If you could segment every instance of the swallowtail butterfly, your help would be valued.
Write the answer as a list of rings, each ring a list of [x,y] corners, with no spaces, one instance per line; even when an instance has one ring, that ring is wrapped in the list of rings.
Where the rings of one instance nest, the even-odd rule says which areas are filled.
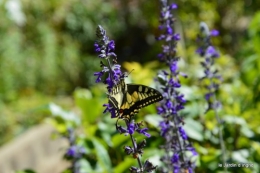
[[[143,85],[129,84],[125,84],[124,80],[122,78],[121,80],[118,84],[113,87],[111,92],[109,94],[109,105],[113,107],[115,109],[116,117],[129,119],[132,115],[133,116],[138,113],[140,109],[158,101],[162,100],[163,98],[162,94],[158,91],[150,87]]]

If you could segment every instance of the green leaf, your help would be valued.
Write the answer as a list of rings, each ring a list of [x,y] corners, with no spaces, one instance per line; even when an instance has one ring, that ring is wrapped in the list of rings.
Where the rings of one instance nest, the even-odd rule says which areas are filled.
[[[108,145],[111,147],[113,146],[113,144],[111,140],[111,134],[107,133],[104,131],[101,133],[102,138],[107,144]]]
[[[162,161],[161,163],[160,159],[164,154],[165,156],[165,152],[164,150],[160,150],[156,148],[145,148],[145,151],[143,155],[143,158],[146,159],[146,158],[150,160],[149,161],[155,165],[159,165],[158,166],[162,164]]]
[[[231,124],[237,124],[241,126],[241,131],[246,137],[250,138],[254,136],[255,135],[253,131],[249,128],[247,123],[244,118],[235,116],[227,115],[228,116],[224,116],[223,119],[226,123]]]
[[[248,138],[251,138],[255,136],[254,132],[249,128],[248,128],[247,124],[246,126],[242,126],[241,130],[242,134]]]
[[[109,171],[107,172],[111,172],[112,168],[110,158],[106,149],[99,141],[97,138],[93,138],[92,141],[95,148],[96,153],[98,161],[99,166],[104,170]]]
[[[54,117],[58,117],[64,120],[64,121],[68,121],[75,122],[75,124],[79,124],[80,123],[80,119],[72,112],[69,112],[64,110],[59,106],[53,103],[50,103],[48,106],[48,108],[51,113]]]
[[[129,139],[130,138],[127,138],[121,134],[116,134],[114,135],[113,135],[112,139],[113,147],[115,148],[119,146],[123,143]]]
[[[96,98],[93,98],[92,93],[89,91],[91,90],[83,89],[77,89],[74,93],[74,97],[76,104],[81,110],[83,115],[82,114],[82,119],[90,123],[94,123],[96,121],[97,117],[101,115],[103,111],[102,102],[100,102],[100,100]]]
[[[145,116],[145,121],[147,121],[147,122],[155,127],[158,127],[161,120],[162,121],[163,120],[161,116],[159,116],[156,114],[150,114]]]
[[[114,168],[113,172],[119,173],[120,171],[120,173],[123,172],[128,172],[128,169],[132,166],[136,164],[136,160],[132,158],[125,158],[124,161],[119,164]]]
[[[248,159],[247,159],[249,156],[249,150],[245,149],[240,149],[242,150],[234,151],[233,150],[232,156],[233,160],[235,160],[237,162],[244,163],[248,163]]]
[[[202,126],[199,122],[194,120],[190,118],[187,118],[185,121],[185,123],[184,128],[186,132],[189,137],[199,141],[203,141],[203,135],[201,134],[203,134],[202,130],[203,132],[203,128]]]
[[[246,125],[246,122],[243,118],[235,116],[236,115],[225,115],[224,117],[223,115],[223,120],[227,123],[233,124]]]
[[[104,117],[104,122],[102,121],[100,121],[97,125],[100,132],[103,140],[111,147],[113,146],[112,139],[111,141],[112,135],[113,134],[114,134],[116,130],[115,127],[115,125],[110,123],[115,123],[111,121],[111,118],[107,117]],[[110,119],[110,120],[109,122],[108,119]]]
[[[85,159],[81,159],[79,162],[80,166],[80,172],[93,172],[93,170],[89,162]]]

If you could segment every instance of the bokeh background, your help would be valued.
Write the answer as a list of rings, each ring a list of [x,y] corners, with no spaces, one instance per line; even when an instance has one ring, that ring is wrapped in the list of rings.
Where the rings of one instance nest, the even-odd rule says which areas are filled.
[[[157,55],[161,50],[161,46],[154,38],[160,34],[158,30],[160,5],[160,1],[130,0],[121,1],[117,0],[69,0],[65,1],[55,0],[1,0],[0,5],[0,133],[0,146],[6,146],[29,130],[47,123],[53,125],[60,133],[52,136],[54,141],[59,139],[68,127],[75,128],[79,137],[78,142],[87,149],[86,159],[82,162],[86,171],[91,172],[126,172],[129,166],[137,164],[135,160],[123,153],[123,146],[129,144],[129,139],[116,133],[114,126],[115,120],[111,120],[109,114],[103,114],[103,103],[107,102],[105,86],[95,83],[94,72],[100,71],[100,60],[94,51],[95,34],[97,25],[102,25],[111,39],[115,40],[118,61],[126,71],[132,71],[129,78],[130,82],[153,86],[153,80],[156,75],[156,70],[165,67],[157,61]],[[221,161],[221,153],[219,144],[217,123],[212,111],[205,114],[206,104],[204,97],[205,91],[200,84],[199,79],[202,75],[201,60],[195,53],[197,48],[196,37],[199,31],[199,24],[202,20],[207,23],[211,29],[216,29],[220,31],[220,35],[213,39],[213,43],[222,55],[215,63],[224,80],[217,95],[223,106],[220,115],[224,122],[224,136],[229,163],[250,163],[254,164],[253,168],[230,168],[228,171],[242,173],[259,172],[260,154],[260,48],[260,1],[246,0],[235,0],[231,2],[226,0],[210,1],[194,1],[180,0],[174,2],[178,4],[178,9],[175,13],[176,21],[176,31],[181,34],[181,40],[178,45],[178,54],[181,58],[180,69],[190,77],[182,80],[183,86],[183,92],[188,102],[186,108],[183,112],[186,122],[185,128],[199,155],[197,162],[197,172],[220,172],[218,165]],[[161,152],[158,147],[164,141],[159,137],[158,120],[155,105],[143,109],[136,119],[145,121],[153,137],[147,140],[147,149],[143,157],[158,162]],[[66,151],[63,146],[62,153]],[[15,163],[10,164],[10,169]]]

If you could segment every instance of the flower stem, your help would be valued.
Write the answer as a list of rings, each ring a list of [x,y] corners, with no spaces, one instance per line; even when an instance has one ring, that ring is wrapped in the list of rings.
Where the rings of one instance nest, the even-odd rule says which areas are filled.
[[[134,153],[137,153],[137,145],[135,141],[135,139],[134,139],[132,134],[129,134],[133,145]],[[140,169],[142,170],[143,167],[140,159],[139,155],[137,155],[137,159],[139,166]],[[128,127],[130,123],[129,122],[131,121],[125,120],[126,126]]]

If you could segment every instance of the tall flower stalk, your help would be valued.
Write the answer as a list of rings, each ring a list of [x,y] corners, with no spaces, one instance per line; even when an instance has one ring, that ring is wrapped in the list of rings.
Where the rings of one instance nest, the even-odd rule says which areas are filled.
[[[108,99],[114,88],[120,88],[121,82],[128,76],[121,71],[121,66],[117,62],[117,57],[115,53],[114,54],[115,48],[115,42],[107,37],[106,32],[101,26],[98,26],[96,31],[97,39],[96,43],[94,44],[95,50],[98,53],[101,60],[100,66],[102,67],[102,71],[94,73],[95,76],[97,76],[96,82],[102,82],[107,85],[108,95]],[[134,173],[151,172],[156,169],[156,166],[153,166],[153,164],[147,160],[142,164],[141,160],[141,156],[143,153],[143,149],[146,144],[146,139],[139,143],[135,140],[133,136],[134,132],[145,135],[146,137],[150,137],[150,133],[147,133],[148,128],[141,129],[142,123],[135,123],[133,116],[127,117],[116,117],[116,112],[121,110],[117,110],[109,104],[105,104],[102,106],[106,107],[104,112],[111,112],[111,118],[118,118],[116,124],[116,128],[118,132],[122,134],[129,135],[133,146],[125,146],[124,150],[127,155],[131,155],[137,160],[139,167],[133,167],[135,166],[130,167],[130,171]],[[119,119],[125,122],[126,126],[124,127],[118,124]]]
[[[184,105],[186,101],[183,94],[179,91],[181,84],[179,79],[180,75],[186,77],[186,75],[180,72],[178,68],[178,64],[179,58],[177,55],[176,47],[177,43],[180,39],[180,35],[174,31],[174,27],[175,19],[173,16],[172,11],[177,9],[177,5],[173,3],[171,4],[166,0],[160,0],[161,4],[160,23],[159,29],[160,29],[162,34],[156,39],[162,42],[162,53],[159,54],[158,57],[162,63],[164,63],[168,66],[169,70],[164,70],[159,73],[157,80],[162,91],[164,99],[160,102],[160,106],[157,107],[158,113],[164,119],[160,123],[161,132],[161,136],[165,139],[165,143],[163,147],[165,151],[165,155],[160,159],[164,163],[164,167],[160,171],[166,173],[171,172],[178,173],[187,172],[191,173],[194,172],[195,165],[192,160],[193,156],[197,155],[197,154],[191,143],[188,141],[188,137],[183,127],[184,123],[183,117],[181,115],[180,111],[184,109]]]
[[[215,116],[218,124],[219,134],[219,139],[221,147],[222,153],[222,159],[223,167],[226,162],[226,154],[222,131],[223,126],[222,121],[219,116],[218,110],[221,108],[221,104],[219,100],[217,100],[217,98],[216,94],[222,81],[222,77],[221,76],[215,68],[214,63],[215,65],[215,59],[220,57],[218,52],[212,44],[211,42],[211,38],[212,36],[216,36],[220,33],[216,30],[214,30],[210,31],[206,23],[202,22],[201,21],[200,28],[200,33],[198,34],[197,41],[199,45],[199,47],[196,52],[197,53],[203,58],[201,64],[204,70],[204,75],[201,79],[203,83],[204,80],[204,85],[207,91],[205,95],[205,98],[207,102],[208,106],[206,112],[210,111],[210,110],[214,111]],[[227,172],[227,168],[225,166],[224,168],[225,172]]]

